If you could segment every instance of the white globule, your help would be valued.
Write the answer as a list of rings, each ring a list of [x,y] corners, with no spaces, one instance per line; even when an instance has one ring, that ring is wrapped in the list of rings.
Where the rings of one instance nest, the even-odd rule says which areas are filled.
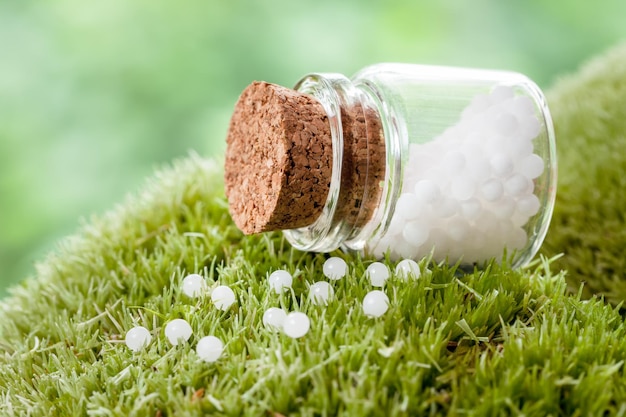
[[[165,334],[170,343],[175,346],[182,342],[186,342],[191,336],[193,332],[191,326],[186,320],[182,319],[175,319],[169,322],[168,322],[165,328]]]
[[[534,179],[538,177],[543,173],[544,169],[544,163],[542,158],[535,154],[531,154],[520,161],[520,171],[522,175],[529,179]]]
[[[236,299],[235,295],[233,291],[229,286],[221,285],[213,289],[211,293],[211,299],[216,308],[225,311],[233,304],[235,303]]]
[[[529,195],[523,197],[518,200],[517,205],[517,209],[518,213],[524,216],[531,216],[535,214],[539,211],[540,207],[540,202],[538,198],[534,195]]]
[[[385,283],[389,277],[390,273],[388,267],[384,264],[380,262],[374,262],[367,267],[366,272],[372,286],[377,287],[384,287]]]
[[[278,330],[282,329],[287,313],[283,309],[275,307],[271,307],[264,312],[262,320],[265,327],[274,330]]]
[[[271,289],[277,294],[281,294],[285,288],[291,288],[293,280],[292,275],[288,271],[282,270],[276,270],[269,275],[268,281]]]
[[[342,278],[346,275],[348,268],[346,262],[342,258],[336,257],[332,257],[327,259],[323,265],[323,274],[329,279],[334,280],[338,280]]]
[[[147,346],[151,342],[152,337],[148,329],[144,327],[140,326],[136,326],[129,330],[126,334],[125,338],[125,342],[128,348],[136,352],[141,350]]]
[[[433,180],[429,179],[425,179],[423,180],[419,180],[415,185],[414,189],[415,194],[420,201],[427,203],[431,203],[437,201],[441,194],[439,187]]]
[[[307,334],[310,328],[310,320],[305,313],[297,312],[290,312],[286,317],[283,324],[283,332],[289,337],[294,338],[298,338],[302,337]]]
[[[534,152],[533,140],[540,134],[542,126],[536,115],[533,100],[525,96],[516,96],[512,87],[498,86],[489,94],[477,95],[462,112],[460,120],[429,142],[409,145],[401,193],[397,201],[386,232],[372,249],[375,256],[382,257],[388,252],[394,262],[403,258],[420,259],[432,253],[434,261],[448,260],[454,263],[461,257],[463,263],[468,264],[502,256],[505,248],[519,250],[526,246],[529,237],[523,227],[541,210],[541,204],[534,192],[534,180],[543,174],[546,168],[543,158]],[[383,286],[378,279],[376,286]]]
[[[388,309],[389,305],[389,299],[385,293],[379,290],[375,290],[366,294],[362,302],[364,314],[369,317],[379,317],[383,315]]]
[[[323,281],[319,281],[311,285],[310,290],[310,298],[313,303],[319,305],[326,305],[334,295],[334,291],[331,285],[327,282]]]
[[[489,160],[490,165],[491,169],[496,176],[500,177],[504,177],[509,175],[513,172],[514,168],[514,163],[510,156],[505,153],[495,153]]]
[[[429,235],[429,228],[420,221],[416,220],[410,222],[405,225],[402,231],[402,235],[407,243],[412,246],[418,247],[424,243],[428,239]]]
[[[199,357],[204,361],[209,363],[214,362],[218,360],[222,354],[224,349],[224,345],[222,341],[218,338],[214,336],[205,336],[198,341],[196,348],[196,352]]]
[[[521,174],[517,173],[518,174],[514,174],[507,178],[504,184],[504,189],[507,194],[513,197],[517,197],[519,196],[526,195],[528,191],[532,188],[532,182],[528,178]]]
[[[415,208],[419,206],[419,200],[415,194],[411,193],[403,193],[398,199],[396,207],[396,210],[400,217],[406,220],[410,220],[416,217],[420,214]]]
[[[416,278],[416,279],[420,277],[421,273],[419,265],[414,260],[408,259],[404,259],[397,264],[395,270],[395,274],[400,278],[406,281],[409,277]]]
[[[450,187],[451,197],[452,197],[459,201],[463,201],[468,200],[474,195],[476,187],[476,183],[471,177],[467,176],[459,176],[451,181]]]
[[[503,196],[504,190],[501,181],[493,178],[484,182],[481,186],[481,190],[483,199],[490,202],[499,200]]]
[[[185,277],[182,282],[182,289],[184,294],[192,298],[200,296],[206,288],[206,283],[204,279],[201,275],[197,274],[190,274]]]

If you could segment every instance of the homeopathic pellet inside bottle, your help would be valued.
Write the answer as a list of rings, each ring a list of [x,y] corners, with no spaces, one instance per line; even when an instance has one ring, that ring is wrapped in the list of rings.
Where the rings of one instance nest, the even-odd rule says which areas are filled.
[[[554,134],[547,104],[541,91],[528,77],[511,72],[401,64],[378,64],[365,68],[350,79],[338,73],[307,74],[293,89],[256,81],[245,89],[235,107],[228,132],[225,168],[225,185],[231,214],[238,227],[246,234],[280,229],[294,246],[303,250],[326,252],[342,247],[382,257],[388,252],[392,260],[419,259],[432,253],[434,260],[472,265],[508,254],[514,267],[524,264],[536,254],[546,234],[553,208],[556,188],[556,162]]]

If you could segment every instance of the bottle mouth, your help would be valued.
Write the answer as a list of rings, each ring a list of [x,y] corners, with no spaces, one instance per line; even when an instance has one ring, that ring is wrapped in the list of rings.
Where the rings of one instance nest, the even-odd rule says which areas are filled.
[[[330,129],[333,153],[331,174],[328,195],[320,216],[310,225],[300,228],[285,230],[283,232],[288,241],[296,248],[304,251],[329,252],[339,248],[343,241],[344,230],[341,225],[333,221],[338,207],[341,184],[341,177],[344,145],[343,140],[343,129],[341,121],[341,100],[337,92],[343,90],[351,84],[349,80],[341,74],[327,73],[312,73],[299,80],[294,89],[299,92],[309,94],[319,101],[326,113]]]
[[[332,140],[332,171],[326,203],[319,218],[312,224],[306,227],[285,231],[288,240],[298,249],[324,252],[328,252],[343,246],[350,248],[346,243],[361,234],[363,227],[370,223],[379,208],[383,181],[385,177],[386,155],[383,127],[378,108],[372,104],[368,96],[361,91],[346,77],[340,74],[330,73],[326,74],[311,74],[302,79],[294,88],[301,93],[306,93],[319,100],[327,113]]]
[[[348,241],[344,242],[344,246],[351,250],[363,252],[375,246],[385,234],[390,224],[395,207],[395,203],[402,192],[404,158],[408,147],[408,135],[406,131],[406,123],[401,114],[397,113],[394,108],[384,105],[384,97],[374,84],[366,80],[362,80],[354,85],[360,91],[364,98],[378,114],[380,122],[382,145],[380,156],[384,158],[384,170],[378,183],[378,194],[375,198],[377,202],[376,208],[367,221]],[[354,78],[359,78],[358,74]]]

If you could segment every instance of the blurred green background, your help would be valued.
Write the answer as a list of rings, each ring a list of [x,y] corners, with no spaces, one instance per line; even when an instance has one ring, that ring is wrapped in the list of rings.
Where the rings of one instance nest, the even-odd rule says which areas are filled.
[[[308,71],[334,71],[350,75],[367,64],[386,61],[430,63],[508,69],[523,72],[546,88],[561,74],[575,70],[581,62],[625,37],[626,1],[502,1],[492,0],[456,1],[278,0],[246,1],[188,0],[184,1],[132,0],[85,1],[77,0],[24,1],[0,0],[0,295],[5,294],[6,287],[34,273],[34,263],[52,249],[59,238],[76,230],[82,219],[107,210],[137,188],[154,169],[193,150],[205,156],[221,156],[230,112],[241,90],[255,78],[290,86]]]

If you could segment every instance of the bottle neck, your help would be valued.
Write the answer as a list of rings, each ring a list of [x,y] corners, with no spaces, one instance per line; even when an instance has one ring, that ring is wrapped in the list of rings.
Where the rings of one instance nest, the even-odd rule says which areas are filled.
[[[347,78],[340,74],[308,74],[294,87],[297,91],[311,95],[318,100],[326,112],[332,139],[332,170],[327,198],[320,215],[311,225],[301,228],[284,231],[286,237],[296,248],[309,251],[328,252],[337,248],[346,242],[358,236],[368,224],[370,230],[380,205],[386,172],[386,145],[380,113],[370,97],[359,89]]]

